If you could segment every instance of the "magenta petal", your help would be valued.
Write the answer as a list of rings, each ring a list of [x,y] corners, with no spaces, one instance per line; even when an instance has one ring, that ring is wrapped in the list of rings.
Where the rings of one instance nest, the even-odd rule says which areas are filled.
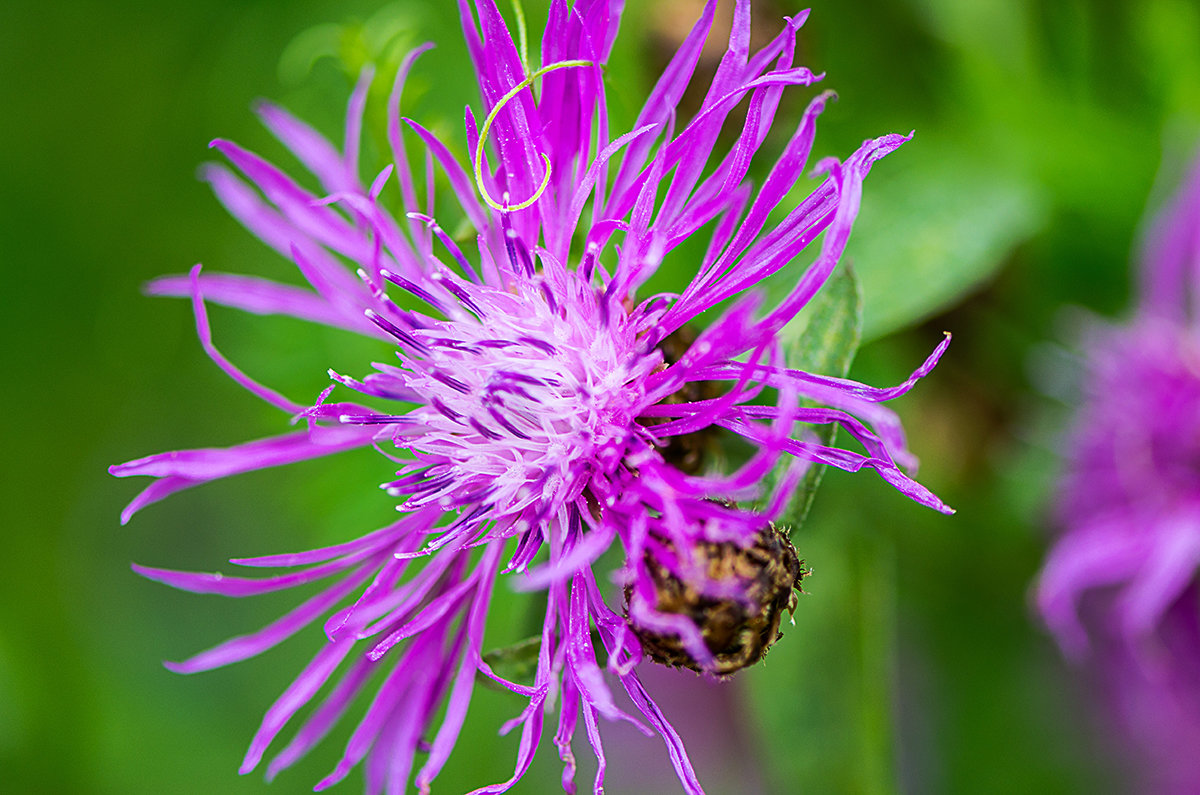
[[[1129,640],[1135,643],[1147,637],[1162,620],[1165,613],[1194,579],[1200,567],[1200,514],[1193,510],[1163,518],[1156,527],[1146,528],[1156,536],[1155,543],[1147,552],[1139,571],[1131,578],[1116,604],[1116,614]]]
[[[428,759],[417,775],[416,783],[419,789],[426,791],[447,760],[463,723],[469,703],[480,653],[484,621],[498,562],[503,549],[501,544],[493,543],[485,551],[479,563],[480,576],[477,593],[466,620],[468,641],[466,651],[461,660],[447,705],[446,715],[433,741]]]
[[[360,692],[375,666],[366,659],[359,659],[297,733],[291,742],[269,762],[266,777],[268,781],[301,758],[324,737],[349,706],[354,697]]]
[[[206,300],[261,315],[282,314],[313,322],[354,331],[362,331],[361,324],[348,322],[346,317],[332,307],[320,296],[310,291],[254,277],[232,274],[209,274],[200,274],[199,285]],[[189,297],[193,294],[189,276],[169,276],[155,279],[147,285],[146,292],[151,295],[179,297]]]
[[[282,108],[269,102],[262,101],[255,108],[264,123],[281,142],[314,174],[318,177],[326,190],[332,192],[347,189],[347,172],[337,151],[327,139],[311,127]]]
[[[329,562],[301,571],[272,577],[254,579],[229,576],[217,573],[186,572],[148,567],[132,564],[133,570],[144,577],[179,589],[197,593],[217,594],[230,597],[246,597],[293,587],[320,579],[353,565],[368,555],[361,552],[342,559]]]
[[[195,265],[191,271],[192,299],[198,337],[205,352],[223,371],[246,390],[286,412],[295,413],[302,410],[301,406],[285,398],[275,391],[261,385],[247,376],[224,357],[216,348],[212,341],[210,326],[199,279],[200,265]]]
[[[473,182],[459,162],[433,133],[414,121],[406,118],[402,119],[422,140],[443,168],[447,177],[454,189],[455,196],[460,198],[461,206],[477,230],[484,230],[489,226],[486,216],[474,198],[475,192]],[[461,200],[468,196],[470,200]]]
[[[387,133],[405,206],[410,212],[418,210],[419,206],[413,181],[413,177],[403,139],[401,125],[400,106],[403,89],[409,73],[417,58],[435,45],[427,43],[415,48],[406,55],[397,72],[388,102],[387,115]]]
[[[207,651],[179,663],[167,662],[166,667],[176,673],[188,674],[220,667],[255,656],[273,647],[302,629],[356,588],[370,572],[369,568],[356,573],[343,582],[310,599],[260,631],[252,634],[233,638]],[[146,574],[147,570],[142,570],[138,573]]]
[[[362,69],[349,102],[346,118],[343,165],[346,176],[344,187],[332,188],[331,193],[340,190],[353,190],[358,188],[359,158],[363,119],[367,94],[374,75],[374,67],[369,64]]]
[[[110,467],[110,473],[119,477],[142,475],[157,477],[182,477],[194,480],[207,481],[251,470],[282,465],[363,446],[371,442],[374,433],[355,427],[339,428],[338,439],[322,444],[314,444],[306,430],[226,448],[209,448],[175,451],[153,455]]]
[[[400,532],[420,523],[421,515],[416,514],[405,517],[388,526],[341,544],[299,553],[289,553],[249,558],[236,558],[229,561],[237,565],[252,567],[291,567],[323,562],[352,553],[373,551],[391,543],[399,536]]]
[[[621,681],[634,703],[664,740],[672,763],[682,786],[689,795],[703,795],[703,789],[696,775],[681,739],[646,691],[634,673],[621,677]]]
[[[311,700],[345,658],[353,646],[352,642],[328,644],[318,653],[292,684],[268,710],[250,745],[239,771],[242,775],[254,769],[261,760],[263,754],[274,738],[295,713]]]
[[[138,510],[178,491],[226,476],[326,455],[371,444],[374,434],[371,428],[348,427],[337,429],[336,434],[325,436],[320,444],[314,443],[307,432],[294,433],[228,448],[213,448],[179,451],[154,455],[110,467],[109,472],[115,476],[148,475],[161,478],[140,493],[122,512],[122,524],[126,523]]]
[[[1200,228],[1195,221],[1200,215],[1200,157],[1195,157],[1178,190],[1167,205],[1153,221],[1142,244],[1140,278],[1140,310],[1147,314],[1185,322],[1190,318],[1194,321],[1197,308],[1195,301],[1197,290],[1197,264],[1200,260]],[[1164,163],[1164,179],[1174,181],[1179,174]],[[1192,296],[1191,313],[1186,296]]]

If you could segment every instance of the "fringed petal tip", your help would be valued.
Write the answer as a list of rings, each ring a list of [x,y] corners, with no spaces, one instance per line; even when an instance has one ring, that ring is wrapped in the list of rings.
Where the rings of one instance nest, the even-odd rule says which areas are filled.
[[[140,288],[140,291],[143,295],[151,297],[159,297],[173,294],[168,292],[169,288],[168,285],[188,279],[187,275],[179,274],[174,274],[170,275],[156,277],[143,283]]]
[[[884,154],[889,153],[900,146],[912,140],[915,135],[915,129],[913,129],[907,134],[891,133],[872,139],[866,139],[864,142],[864,147],[876,147],[884,150]]]
[[[843,165],[842,161],[838,158],[834,156],[828,156],[818,161],[813,167],[809,173],[809,178],[812,179],[828,176],[839,179],[840,170]]]
[[[162,663],[163,667],[172,672],[177,674],[186,675],[199,672],[207,668],[195,668],[187,664],[187,661],[168,661],[164,660]]]
[[[894,464],[882,465],[875,465],[868,461],[868,465],[873,466],[881,477],[903,494],[918,503],[946,515],[953,515],[957,511],[944,503],[940,498],[927,488],[902,472]]]
[[[942,501],[938,496],[922,485],[914,482],[916,481],[909,481],[915,485],[915,489],[909,495],[917,502],[933,509],[945,515],[954,515],[956,510]],[[908,493],[904,488],[900,488],[901,492]]]
[[[807,8],[800,11],[793,16],[785,16],[784,18],[787,24],[792,31],[798,31],[807,21],[811,13],[811,8]]]
[[[135,573],[147,579],[158,582],[165,582],[164,575],[168,573],[167,570],[163,570],[138,564],[135,562],[130,562],[130,569]]]
[[[219,572],[206,573],[200,572],[181,571],[144,566],[136,563],[131,563],[130,567],[137,574],[150,580],[181,590],[202,594],[206,593],[233,596],[242,591],[253,591],[255,582],[241,578],[227,577]]]

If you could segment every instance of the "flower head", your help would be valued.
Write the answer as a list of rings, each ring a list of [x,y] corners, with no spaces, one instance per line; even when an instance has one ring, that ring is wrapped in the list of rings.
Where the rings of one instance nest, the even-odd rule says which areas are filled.
[[[1121,326],[1093,328],[1087,351],[1086,399],[1076,418],[1057,504],[1058,522],[1064,531],[1049,554],[1037,586],[1037,606],[1067,653],[1078,658],[1093,649],[1114,704],[1138,744],[1149,751],[1168,791],[1195,791],[1200,781],[1194,750],[1200,738],[1200,629],[1197,571],[1200,556],[1200,306],[1200,166],[1198,159],[1185,183],[1148,229],[1141,265],[1141,296],[1131,320]]]
[[[599,715],[661,734],[684,790],[701,791],[679,737],[642,686],[636,671],[649,637],[671,642],[678,663],[721,674],[756,661],[770,644],[803,570],[791,544],[772,527],[809,465],[872,469],[910,498],[939,510],[950,510],[902,470],[914,465],[894,416],[878,404],[905,392],[935,365],[945,341],[906,383],[888,390],[787,368],[779,332],[818,292],[838,263],[858,208],[861,185],[872,164],[908,139],[895,134],[868,141],[846,160],[817,163],[818,187],[775,226],[767,223],[802,175],[827,93],[814,98],[780,157],[757,189],[746,179],[785,89],[822,79],[792,61],[801,14],[759,53],[749,52],[749,1],[738,2],[727,51],[698,112],[677,131],[675,108],[691,79],[717,4],[711,1],[653,90],[632,130],[609,140],[603,73],[622,9],[619,0],[553,2],[542,42],[543,68],[529,69],[493,1],[458,4],[486,114],[466,113],[466,166],[431,132],[398,112],[405,79],[424,46],[411,53],[399,69],[387,112],[392,161],[368,186],[359,181],[358,140],[371,72],[364,73],[351,98],[343,153],[277,106],[262,105],[259,115],[320,181],[326,195],[310,194],[274,165],[226,140],[212,143],[243,175],[213,164],[204,173],[220,200],[251,231],[297,265],[312,290],[201,270],[153,282],[151,293],[191,297],[205,351],[233,378],[304,425],[303,430],[230,448],[172,452],[118,465],[114,474],[155,476],[122,517],[178,490],[236,473],[374,445],[400,465],[385,486],[403,516],[387,527],[327,549],[235,561],[237,565],[288,570],[255,580],[136,567],[150,578],[187,590],[245,596],[340,576],[316,596],[257,634],[232,640],[171,668],[196,672],[256,655],[322,617],[329,641],[267,713],[242,766],[250,771],[298,709],[325,691],[322,702],[267,768],[270,776],[308,752],[368,685],[376,691],[327,786],[364,760],[368,792],[404,790],[419,747],[429,752],[414,781],[425,792],[446,762],[466,715],[477,674],[490,678],[528,702],[506,729],[522,729],[513,778],[479,792],[504,792],[526,771],[538,746],[547,705],[559,699],[556,745],[565,764],[564,788],[574,791],[572,743],[580,715],[599,763],[596,792],[605,774]],[[260,313],[283,313],[367,334],[393,346],[396,358],[363,374],[330,373],[333,383],[310,407],[294,403],[235,369],[212,345],[206,300]],[[507,681],[487,662],[484,628],[492,592],[501,574],[517,587],[548,593],[533,682]],[[407,128],[445,175],[473,234],[468,242],[450,236],[423,206],[403,136]],[[674,248],[711,225],[710,244],[696,274],[678,293],[641,296],[638,290]],[[717,430],[745,437],[758,451],[731,473],[696,466],[695,436]],[[785,267],[822,234],[819,251],[780,303],[764,309],[753,287]],[[623,552],[615,605],[592,564],[617,543]],[[749,106],[732,151],[713,161],[716,138],[741,100]],[[824,445],[811,427],[840,425],[865,452]],[[394,183],[407,213],[398,219],[383,209],[381,197]],[[675,610],[660,597],[666,582],[694,598]],[[696,335],[684,327],[729,301],[733,302]],[[637,713],[623,712],[608,689],[616,681]],[[706,621],[707,605],[721,605],[732,621]],[[732,666],[713,626],[737,643]],[[789,461],[766,494],[759,484]],[[774,402],[754,402],[769,387]]]

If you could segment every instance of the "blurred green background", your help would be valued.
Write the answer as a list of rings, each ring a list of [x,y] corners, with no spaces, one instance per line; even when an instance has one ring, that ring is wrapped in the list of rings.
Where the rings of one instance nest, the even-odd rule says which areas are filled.
[[[1029,613],[1028,588],[1045,548],[1057,437],[1065,420],[1074,306],[1117,317],[1128,299],[1130,250],[1160,167],[1168,183],[1200,136],[1200,12],[1190,0],[849,0],[817,4],[801,36],[800,62],[822,72],[841,97],[820,120],[817,155],[847,155],[864,137],[916,129],[917,137],[872,172],[850,254],[865,293],[865,341],[851,374],[873,384],[899,383],[949,329],[956,339],[935,373],[895,407],[923,464],[921,479],[960,512],[949,519],[913,505],[871,475],[831,473],[795,543],[814,570],[795,622],[767,661],[711,698],[720,708],[680,723],[711,792],[856,793],[1118,792],[1125,790],[1099,708]],[[0,791],[19,793],[303,792],[333,767],[350,725],[270,786],[235,771],[262,713],[310,656],[320,629],[246,664],[185,678],[160,667],[276,618],[293,597],[233,601],[177,593],[134,576],[128,562],[215,571],[228,557],[301,549],[376,527],[395,514],[376,486],[388,469],[371,451],[237,478],[176,496],[120,528],[116,516],[138,485],[109,478],[107,465],[171,448],[229,444],[279,431],[278,414],[240,391],[201,355],[186,303],[140,296],[143,281],[202,261],[211,269],[282,275],[288,267],[229,218],[194,175],[211,138],[225,136],[294,167],[248,109],[257,96],[275,99],[338,140],[350,80],[338,60],[389,59],[401,45],[437,41],[415,72],[404,110],[459,143],[462,105],[477,100],[449,2],[214,0],[156,6],[115,1],[10,4],[0,25],[0,154],[5,369],[23,396],[8,395],[0,588]],[[214,310],[217,344],[247,371],[301,401],[323,388],[327,366],[358,373],[379,349],[342,333]],[[631,1],[611,71],[614,131],[624,130],[696,3]],[[480,690],[460,745],[434,791],[453,793],[508,777],[516,738],[496,738],[494,728],[520,708],[510,697]],[[610,792],[676,792],[661,745],[612,729]],[[548,744],[519,792],[554,792],[560,766]],[[778,151],[813,92],[794,91],[785,102],[771,140]],[[769,36],[796,6],[775,0],[754,3],[757,36]],[[669,713],[699,699],[691,675],[659,683]],[[527,2],[533,30],[544,12]],[[359,791],[358,773],[341,790]]]

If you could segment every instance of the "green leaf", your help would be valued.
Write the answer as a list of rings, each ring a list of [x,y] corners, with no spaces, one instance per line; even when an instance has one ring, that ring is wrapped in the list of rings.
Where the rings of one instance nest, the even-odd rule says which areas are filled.
[[[327,23],[304,29],[292,39],[279,57],[278,66],[279,79],[284,85],[293,86],[301,85],[309,76],[316,62],[324,58],[335,58],[339,55],[343,33],[343,26],[331,23]]]
[[[855,271],[845,261],[834,273],[803,312],[780,333],[788,367],[826,376],[845,377],[861,341],[862,317],[862,297]],[[807,471],[782,518],[790,533],[802,524],[809,510],[825,470],[825,466],[813,464]],[[832,444],[837,430],[835,423],[815,427],[816,440],[825,445]],[[778,463],[767,482],[773,486],[792,462],[789,455]],[[801,405],[816,405],[805,399]]]
[[[541,640],[541,635],[536,635],[509,646],[483,653],[483,659],[497,675],[511,681],[526,684],[531,683],[537,669]],[[477,681],[484,685],[505,692],[509,691],[481,673],[477,673]]]
[[[863,340],[876,339],[947,308],[986,281],[1003,265],[1015,247],[1036,232],[1046,219],[1046,205],[1037,189],[1028,181],[1006,173],[976,155],[956,153],[915,140],[873,173],[864,190],[861,212],[847,248],[862,284],[865,307]]]
[[[381,93],[385,98],[400,63],[412,46],[412,31],[420,29],[418,7],[394,3],[384,7],[364,21],[349,19],[340,24],[328,23],[307,28],[294,37],[280,57],[278,68],[281,83],[299,85],[309,78],[315,64],[325,58],[333,59],[341,65],[352,82],[367,64],[375,65]]]
[[[861,340],[863,304],[857,269],[845,261],[830,277],[814,298],[797,317],[780,332],[789,367],[828,376],[844,377],[848,371]]]

